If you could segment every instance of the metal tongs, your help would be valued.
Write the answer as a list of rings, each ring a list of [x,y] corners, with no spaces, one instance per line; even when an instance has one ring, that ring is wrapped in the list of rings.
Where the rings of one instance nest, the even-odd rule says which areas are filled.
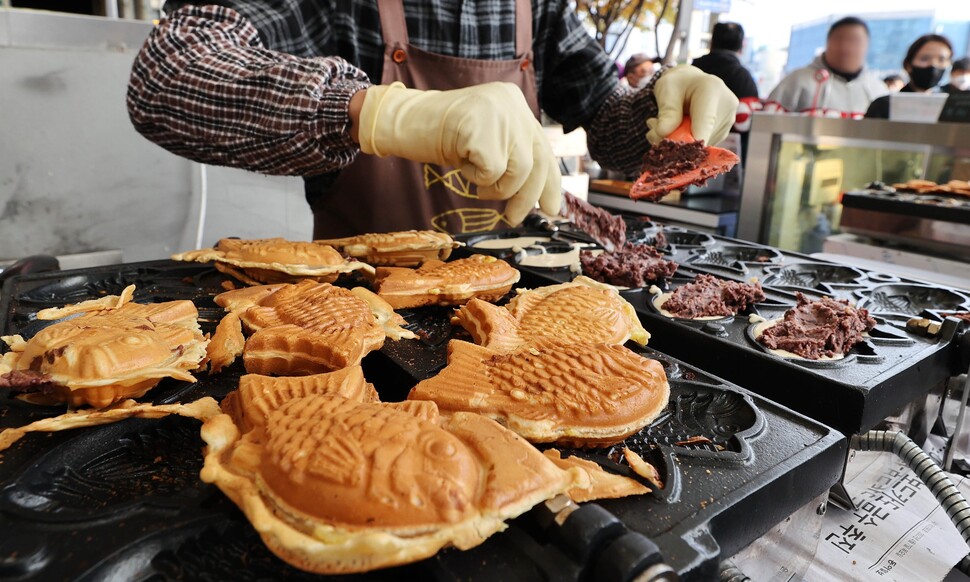
[[[704,147],[707,157],[697,167],[687,172],[663,179],[659,181],[655,180],[652,172],[644,172],[631,187],[630,198],[637,199],[646,199],[652,202],[656,202],[673,190],[681,190],[693,184],[700,184],[713,177],[727,172],[737,164],[739,159],[736,154],[726,149],[715,147]],[[689,143],[697,141],[691,132],[691,121],[688,116],[684,116],[682,124],[664,139],[679,143]]]
[[[538,213],[532,213],[526,217],[522,226],[532,229],[540,230],[549,233],[550,237],[556,240],[567,239],[583,243],[592,244],[601,244],[600,242],[588,234],[576,228],[574,224],[567,219],[558,223],[543,215]]]

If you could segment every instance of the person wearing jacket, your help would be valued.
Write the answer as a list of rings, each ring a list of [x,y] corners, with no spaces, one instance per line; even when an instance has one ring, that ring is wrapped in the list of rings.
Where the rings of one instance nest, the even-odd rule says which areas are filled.
[[[970,91],[970,57],[963,57],[952,62],[949,82],[940,89],[947,93],[957,93]]]
[[[938,91],[937,87],[950,66],[953,52],[951,43],[946,37],[935,34],[927,34],[920,37],[910,45],[903,61],[903,67],[911,80],[901,89],[899,93],[927,93]],[[889,118],[890,108],[890,96],[885,96],[877,99],[871,104],[866,113],[866,118]]]
[[[782,80],[769,96],[769,100],[777,102],[788,111],[801,112],[812,110],[835,110],[846,116],[861,116],[873,100],[888,93],[887,87],[881,80],[866,69],[865,62],[869,39],[869,28],[863,20],[849,16],[836,21],[828,30],[825,51],[810,64],[794,71]]]
[[[759,95],[757,86],[750,72],[741,64],[740,55],[743,47],[744,35],[743,27],[739,24],[731,22],[720,22],[715,24],[712,31],[711,48],[709,53],[694,60],[692,65],[707,73],[714,75],[723,80],[728,88],[740,100],[757,98]],[[738,133],[740,137],[742,163],[746,162],[748,135],[747,131],[742,132],[732,129],[732,133]]]
[[[741,64],[740,55],[743,45],[744,31],[740,24],[730,22],[719,22],[714,25],[711,40],[711,49],[709,53],[692,61],[692,65],[707,73],[714,75],[722,79],[730,90],[740,99],[758,97],[758,88],[750,72]]]
[[[567,130],[585,126],[591,155],[604,166],[636,172],[646,151],[691,115],[693,135],[714,144],[724,138],[733,122],[738,101],[719,79],[686,65],[662,70],[642,90],[620,87],[614,64],[584,29],[567,0],[426,0],[352,0],[168,1],[165,14],[135,59],[127,95],[128,112],[137,131],[173,153],[208,164],[227,165],[264,173],[303,176],[314,217],[314,238],[333,238],[363,233],[433,228],[454,233],[480,231],[518,224],[537,203],[549,214],[559,212],[561,174],[538,120],[540,107]]]

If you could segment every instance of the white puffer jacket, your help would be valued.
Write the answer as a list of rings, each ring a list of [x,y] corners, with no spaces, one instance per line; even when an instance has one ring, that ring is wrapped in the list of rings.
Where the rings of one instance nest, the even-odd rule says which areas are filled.
[[[865,113],[870,103],[878,97],[887,94],[888,90],[883,82],[867,70],[863,69],[859,76],[850,81],[830,72],[828,80],[823,83],[815,108],[836,111],[860,116]],[[821,70],[828,70],[820,55],[809,65],[794,71],[782,80],[769,96],[769,101],[776,101],[788,111],[795,112],[802,112],[813,108],[813,103],[819,84],[816,73]]]

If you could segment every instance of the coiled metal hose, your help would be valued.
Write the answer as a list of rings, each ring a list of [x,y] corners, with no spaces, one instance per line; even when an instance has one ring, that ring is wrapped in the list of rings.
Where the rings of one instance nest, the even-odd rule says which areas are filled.
[[[924,482],[940,504],[967,544],[970,545],[970,505],[942,469],[913,441],[903,433],[896,431],[870,431],[864,435],[852,435],[850,442],[851,448],[863,451],[873,451],[892,452],[904,461],[913,472]],[[970,573],[970,554],[956,566],[961,572]]]

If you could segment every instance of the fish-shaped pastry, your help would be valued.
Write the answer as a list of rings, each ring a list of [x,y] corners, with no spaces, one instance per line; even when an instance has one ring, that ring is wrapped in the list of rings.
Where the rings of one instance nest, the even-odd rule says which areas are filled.
[[[295,376],[277,377],[254,374],[246,374],[240,378],[238,388],[226,396],[221,405],[222,409],[232,416],[236,425],[243,433],[258,427],[265,427],[270,414],[284,403],[291,400],[322,394],[329,394],[360,402],[379,402],[379,397],[373,385],[365,380],[361,366],[352,366],[335,371],[305,376]]]
[[[472,300],[457,310],[452,322],[463,326],[478,344],[499,351],[516,351],[531,343],[545,338],[564,343],[603,343],[620,345],[631,339],[641,345],[646,345],[650,335],[642,326],[633,308],[614,287],[597,282],[584,276],[579,276],[571,282],[528,290],[517,290],[518,294],[503,308],[478,300]]]
[[[402,328],[405,322],[388,304],[375,294],[363,288],[347,289],[313,281],[302,281],[296,284],[271,285],[230,291],[215,296],[217,304],[238,315],[243,325],[252,335],[246,340],[243,352],[244,365],[248,373],[284,375],[301,375],[325,372],[359,364],[366,354],[381,347],[387,337],[398,339],[415,337],[413,333]]]
[[[217,269],[249,285],[257,285],[286,282],[295,282],[306,279],[322,282],[333,282],[339,275],[359,270],[372,274],[374,269],[365,263],[346,259],[332,246],[315,242],[291,241],[280,238],[246,240],[226,238],[219,241],[215,247],[175,254],[171,258],[178,261],[213,262]]]
[[[198,312],[193,302],[184,300],[150,304],[130,303],[135,288],[132,284],[120,295],[37,312],[38,319],[58,319],[75,315],[44,328],[25,341],[20,335],[3,337],[11,351],[0,357],[0,386],[24,393],[24,399],[40,404],[66,403],[72,407],[87,405],[102,408],[128,398],[140,397],[166,377],[195,382],[192,372],[205,360],[207,341],[198,325]]]
[[[643,357],[624,347],[602,343],[596,344],[563,343],[550,340],[536,342],[517,352],[499,352],[458,340],[451,340],[448,349],[448,364],[440,373],[417,384],[409,393],[408,400],[433,400],[443,412],[471,411],[493,418],[530,441],[537,443],[555,443],[576,447],[605,446],[621,441],[650,423],[667,405],[670,390],[663,367],[659,362]]]
[[[429,557],[444,547],[472,548],[505,527],[505,521],[524,513],[536,504],[585,483],[582,471],[561,469],[522,439],[490,419],[469,412],[440,417],[434,402],[379,403],[322,392],[248,407],[265,421],[239,426],[237,412],[229,411],[205,422],[201,435],[208,445],[201,480],[215,484],[242,509],[271,551],[297,568],[318,573],[352,573],[403,564]],[[240,392],[232,406],[241,411],[256,391]]]
[[[389,233],[373,233],[344,238],[314,241],[315,243],[329,245],[337,249],[345,255],[362,261],[374,266],[414,267],[430,260],[445,260],[451,255],[451,251],[461,245],[445,232],[409,230]]]
[[[504,261],[488,255],[473,255],[470,257],[449,262],[431,260],[416,269],[392,267],[383,267],[376,270],[377,293],[396,309],[434,305],[460,305],[474,298],[490,301],[496,301],[508,293],[520,277],[520,273]]]

